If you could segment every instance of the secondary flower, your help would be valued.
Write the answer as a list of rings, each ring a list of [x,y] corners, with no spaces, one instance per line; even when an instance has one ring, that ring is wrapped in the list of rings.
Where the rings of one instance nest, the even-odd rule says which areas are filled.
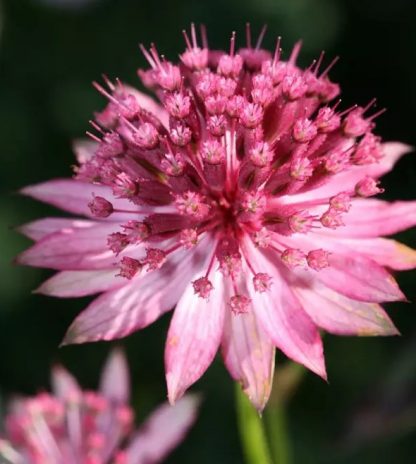
[[[198,401],[195,396],[186,396],[173,407],[167,404],[160,406],[137,431],[133,430],[134,413],[129,404],[129,377],[126,362],[122,353],[116,350],[110,355],[102,374],[99,392],[82,390],[73,376],[62,367],[55,367],[52,372],[52,393],[41,393],[33,397],[18,399],[11,404],[11,410],[5,419],[5,437],[0,439],[0,462],[7,464],[155,464],[161,462],[167,455],[183,438],[195,420],[197,411]]]
[[[66,298],[105,292],[77,317],[65,337],[64,344],[121,338],[154,322],[159,316],[175,307],[167,339],[165,360],[169,399],[173,402],[204,373],[220,347],[227,370],[239,382],[258,409],[263,409],[271,389],[275,347],[324,378],[326,374],[319,328],[335,334],[362,335],[389,335],[398,333],[379,303],[405,299],[387,268],[401,270],[416,267],[416,253],[405,246],[379,236],[392,234],[416,224],[416,202],[386,202],[371,197],[382,191],[378,181],[410,147],[397,142],[383,143],[373,132],[377,113],[371,114],[372,103],[340,111],[338,102],[331,104],[341,90],[327,77],[330,66],[321,71],[323,57],[303,71],[295,64],[301,46],[297,43],[286,62],[281,59],[279,41],[273,54],[261,48],[261,39],[252,47],[249,28],[246,46],[237,51],[234,33],[228,51],[209,50],[204,30],[200,45],[193,26],[190,39],[185,31],[186,49],[176,64],[160,56],[155,46],[142,50],[151,68],[138,71],[143,83],[157,95],[159,102],[118,81],[95,86],[109,100],[105,109],[95,115],[93,140],[74,144],[78,162],[75,179],[52,181],[23,188],[23,193],[88,219],[46,218],[21,227],[23,232],[37,243],[18,257],[20,263],[61,271],[39,287],[38,292]]]

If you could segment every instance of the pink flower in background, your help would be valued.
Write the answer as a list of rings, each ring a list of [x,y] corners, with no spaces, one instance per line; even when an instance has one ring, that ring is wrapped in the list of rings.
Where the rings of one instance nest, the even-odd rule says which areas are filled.
[[[53,393],[41,393],[33,397],[15,400],[11,405],[11,410],[5,420],[6,437],[0,439],[0,462],[11,464],[153,464],[161,462],[184,438],[188,430],[196,419],[198,400],[195,396],[186,396],[173,407],[167,404],[160,406],[137,431],[133,430],[134,415],[129,403],[129,378],[127,365],[122,353],[116,350],[110,355],[101,377],[99,392],[82,390],[70,373],[61,367],[54,368],[52,372],[52,381]]]
[[[384,143],[373,133],[375,116],[371,109],[374,102],[341,110],[336,99],[340,87],[327,78],[330,66],[322,70],[322,57],[303,71],[295,64],[301,45],[296,44],[287,62],[281,59],[279,42],[273,55],[260,47],[263,33],[254,47],[247,29],[247,46],[237,51],[234,34],[228,51],[209,50],[204,29],[200,45],[193,26],[190,39],[185,32],[186,48],[177,65],[161,58],[154,46],[142,49],[151,69],[138,71],[143,83],[155,93],[160,103],[118,81],[95,86],[110,101],[104,110],[94,116],[92,140],[75,143],[78,164],[75,179],[54,180],[24,188],[23,193],[85,218],[47,218],[25,225],[20,230],[37,243],[18,257],[18,263],[60,270],[37,290],[41,293],[65,298],[103,293],[76,318],[65,337],[64,344],[121,338],[146,326],[175,306],[167,339],[165,359],[169,399],[173,403],[205,372],[219,349],[231,376],[240,382],[254,405],[262,410],[270,393],[276,348],[326,379],[320,328],[340,335],[390,335],[398,333],[379,303],[406,299],[387,269],[408,270],[416,266],[416,252],[390,239],[382,238],[416,224],[416,202],[388,202],[371,198],[382,191],[379,180],[410,147],[397,142]]]

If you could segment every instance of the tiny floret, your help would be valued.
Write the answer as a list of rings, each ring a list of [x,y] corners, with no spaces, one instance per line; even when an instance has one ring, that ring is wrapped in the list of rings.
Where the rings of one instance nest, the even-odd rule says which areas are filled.
[[[94,196],[92,200],[88,204],[89,209],[94,216],[98,218],[106,218],[112,214],[114,210],[112,203],[102,197],[98,196]]]

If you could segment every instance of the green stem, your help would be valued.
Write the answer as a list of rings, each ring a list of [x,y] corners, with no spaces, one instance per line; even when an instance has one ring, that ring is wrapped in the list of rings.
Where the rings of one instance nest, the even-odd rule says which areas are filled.
[[[275,375],[273,390],[265,411],[265,420],[267,428],[267,435],[269,439],[270,449],[274,464],[292,464],[292,457],[287,420],[287,408],[291,398],[293,396],[305,374],[306,370],[299,364],[289,362],[277,371]]]
[[[289,435],[287,428],[286,412],[285,407],[282,403],[278,403],[278,404],[267,407],[265,413],[265,420],[266,422],[270,445],[270,449],[273,457],[273,462],[276,464],[288,464],[292,463]]]
[[[272,463],[262,420],[257,412],[241,389],[240,385],[236,383],[235,390],[237,415],[244,456],[246,464],[272,464]]]

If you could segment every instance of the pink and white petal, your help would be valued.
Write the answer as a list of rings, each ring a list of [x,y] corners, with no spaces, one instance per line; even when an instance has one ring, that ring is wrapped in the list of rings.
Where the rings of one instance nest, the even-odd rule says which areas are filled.
[[[416,250],[413,249],[401,243],[391,239],[381,238],[339,238],[334,237],[331,241],[331,248],[340,249],[344,249],[348,252],[358,253],[374,261],[380,265],[396,270],[407,270],[416,268]]]
[[[144,93],[139,91],[131,86],[125,85],[126,90],[134,95],[138,102],[141,107],[147,111],[148,111],[158,118],[159,120],[166,128],[169,127],[169,115],[162,105],[161,105],[148,95]]]
[[[330,177],[322,184],[306,192],[293,195],[288,195],[281,197],[282,204],[293,204],[306,202],[312,199],[319,200],[326,199],[343,191],[354,191],[354,187],[360,180],[366,176],[378,178],[390,171],[394,165],[403,155],[412,151],[414,147],[398,142],[391,142],[383,144],[384,157],[378,162],[363,166],[352,166],[344,171]]]
[[[307,251],[321,248],[330,252],[328,260],[330,266],[319,271],[309,270],[310,278],[315,278],[321,281],[328,287],[352,299],[369,302],[381,302],[405,300],[405,297],[390,273],[373,260],[356,250],[352,250],[323,235],[321,232],[305,235],[294,235],[280,238],[279,241],[287,247],[299,248]]]
[[[18,227],[17,231],[34,241],[38,241],[47,236],[55,232],[61,231],[63,229],[77,229],[88,228],[96,224],[95,222],[74,218],[58,218],[53,217],[49,218],[44,218],[37,220],[31,222]]]
[[[67,400],[68,398],[72,398],[76,397],[81,394],[81,389],[76,379],[63,367],[58,365],[52,368],[51,377],[51,384],[53,393],[59,398]]]
[[[294,287],[295,293],[302,304],[304,309],[318,326],[331,333],[339,335],[360,335],[358,336],[396,335],[399,333],[386,313],[381,306],[375,303],[367,303],[354,300],[342,295],[314,280],[313,282],[307,281],[307,285],[301,285]]]
[[[369,166],[370,171],[368,175],[376,177],[380,177],[387,173],[391,171],[399,159],[404,155],[413,151],[414,151],[414,147],[400,142],[387,142],[382,144],[382,149],[384,155],[378,163],[374,163]]]
[[[182,398],[173,406],[166,404],[166,403],[158,407],[139,429],[125,451],[127,457],[126,464],[156,464],[162,462],[172,450],[178,446],[184,439],[188,431],[195,421],[197,416],[200,401],[198,395],[187,395]]]
[[[202,298],[195,294],[192,284],[188,285],[184,292],[175,309],[170,325],[167,338],[165,352],[165,367],[169,401],[172,405],[182,396],[187,389],[202,376],[213,360],[220,344],[223,331],[225,309],[224,288],[223,275],[219,272],[215,272],[212,279],[213,289],[208,299]]]
[[[95,153],[98,147],[98,143],[92,140],[86,139],[78,139],[73,142],[73,150],[75,154],[77,160],[79,164],[83,164],[91,159]]]
[[[117,270],[113,268],[112,269],[71,271],[63,271],[59,272],[47,280],[33,292],[56,297],[65,298],[80,297],[87,296],[111,290],[118,287],[125,285],[125,279],[116,278]]]
[[[267,402],[270,395],[273,379],[275,355],[275,349],[269,337],[258,324],[253,312],[240,315],[235,315],[230,311],[226,311],[225,315],[224,330],[222,344],[222,355],[226,366],[232,377],[241,384],[242,389],[259,412],[263,410]]]
[[[390,235],[412,227],[416,225],[416,201],[397,201],[392,203],[376,199],[357,199],[352,202],[350,211],[342,217],[345,225],[333,231],[327,230],[326,234],[347,237],[375,237],[383,235]]]
[[[119,225],[115,223],[92,223],[92,226],[79,229],[62,229],[61,231],[48,235],[39,241],[19,255],[16,260],[18,264],[60,270],[87,270],[109,268],[117,261],[113,252],[107,247],[107,238],[109,234],[119,230]]]
[[[126,358],[123,350],[116,348],[111,351],[105,364],[101,374],[99,390],[104,396],[114,402],[121,404],[126,404],[129,402],[130,394],[130,376]]]
[[[249,258],[251,263],[255,268],[257,272],[266,272],[273,280],[270,289],[263,293],[255,292],[253,285],[248,286],[253,303],[252,305],[255,316],[263,329],[267,333],[274,344],[290,358],[303,365],[317,374],[326,379],[326,373],[322,341],[316,326],[303,309],[301,305],[285,281],[282,268],[276,257],[270,254],[267,258],[258,250],[254,246],[249,239],[245,239],[244,244],[245,252]]]
[[[139,211],[139,207],[124,199],[115,198],[110,188],[105,186],[96,185],[72,179],[57,179],[25,187],[19,192],[24,195],[29,196],[35,199],[52,205],[63,210],[76,214],[80,214],[89,217],[93,217],[88,204],[94,196],[102,196],[112,203],[115,209],[129,211],[133,214],[137,211]],[[130,213],[113,213],[106,221],[113,221],[124,218],[129,218]]]
[[[178,301],[189,282],[201,270],[206,246],[210,247],[212,241],[204,239],[193,251],[181,250],[172,253],[165,264],[160,270],[154,271],[135,277],[121,288],[107,292],[96,299],[77,317],[70,327],[65,337],[63,344],[80,343],[101,340],[110,340],[124,337],[133,332],[149,325],[166,312],[172,309]]]

